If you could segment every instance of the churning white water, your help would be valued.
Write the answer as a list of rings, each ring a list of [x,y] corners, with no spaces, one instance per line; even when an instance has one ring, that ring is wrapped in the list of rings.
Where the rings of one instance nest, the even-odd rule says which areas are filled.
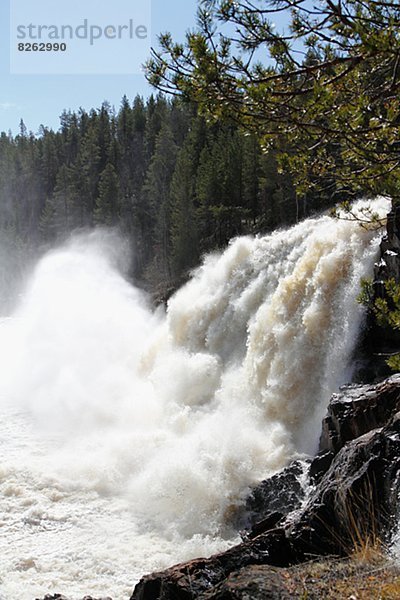
[[[251,484],[284,465],[291,457],[317,449],[320,422],[331,393],[351,376],[349,365],[363,313],[355,301],[361,277],[371,273],[380,235],[361,228],[357,223],[321,217],[264,237],[235,239],[224,254],[208,256],[188,284],[171,299],[167,313],[151,311],[144,296],[125,281],[118,268],[119,257],[112,236],[102,233],[79,238],[41,259],[16,311],[0,322],[0,600],[30,600],[56,590],[74,597],[109,594],[116,600],[127,598],[141,574],[196,556],[209,555],[237,541],[229,519]],[[381,199],[373,207],[383,215],[389,204]]]

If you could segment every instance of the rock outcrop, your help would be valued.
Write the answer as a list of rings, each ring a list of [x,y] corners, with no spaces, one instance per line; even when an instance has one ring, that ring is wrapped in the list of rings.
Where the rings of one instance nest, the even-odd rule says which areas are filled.
[[[299,508],[306,495],[306,487],[308,483],[308,474],[311,460],[301,461],[297,460],[271,477],[261,482],[253,488],[242,510],[239,511],[235,520],[236,528],[241,531],[245,538],[251,538],[275,527],[291,513]]]
[[[246,598],[245,590],[251,586],[251,598],[280,597],[281,578],[278,571],[270,568],[283,568],[306,561],[310,556],[331,554],[344,555],[355,545],[368,536],[385,536],[397,521],[397,509],[400,490],[400,374],[377,384],[366,386],[346,386],[334,395],[325,420],[321,440],[321,453],[311,461],[310,466],[296,462],[256,487],[249,499],[241,519],[247,519],[247,540],[228,551],[205,559],[192,560],[164,571],[145,576],[137,585],[130,600],[188,600],[199,598],[207,600]],[[308,477],[309,491],[306,497],[300,481]],[[254,576],[253,584],[244,573]]]
[[[297,521],[287,535],[299,554],[345,554],[368,537],[374,539],[381,538],[393,530],[393,526],[397,521],[398,502],[400,490],[400,413],[396,413],[384,428],[375,429],[348,443],[338,452],[331,465],[306,503]]]
[[[333,395],[328,408],[327,416],[323,419],[320,446],[321,451],[328,450],[336,453],[348,442],[374,429],[384,426],[393,415],[400,410],[400,374],[396,374],[380,383],[371,385],[347,385],[342,387],[339,392]]]

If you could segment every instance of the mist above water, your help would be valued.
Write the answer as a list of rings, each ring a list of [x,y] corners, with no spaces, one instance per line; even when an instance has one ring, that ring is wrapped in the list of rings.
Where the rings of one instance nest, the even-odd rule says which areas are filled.
[[[123,266],[126,252],[112,235],[101,232],[77,239],[45,256],[39,263],[16,311],[0,323],[0,407],[2,412],[0,492],[6,499],[0,543],[4,566],[0,566],[0,598],[8,600],[17,596],[27,600],[47,592],[107,594],[119,599],[128,594],[139,574],[197,555],[211,554],[236,540],[228,518],[245,497],[249,487],[299,454],[316,451],[320,430],[320,422],[332,391],[351,377],[351,358],[363,316],[356,302],[360,277],[371,274],[380,235],[361,228],[357,223],[322,217],[302,222],[290,230],[256,238],[236,238],[222,255],[209,255],[187,284],[170,300],[167,312],[152,310],[146,297],[125,280]],[[388,202],[378,199],[373,207],[383,215],[388,209]]]

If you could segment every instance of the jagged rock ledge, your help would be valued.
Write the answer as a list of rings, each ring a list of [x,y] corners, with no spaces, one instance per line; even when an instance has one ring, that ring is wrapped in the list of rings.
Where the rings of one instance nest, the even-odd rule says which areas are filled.
[[[389,535],[396,523],[400,486],[400,375],[395,375],[378,384],[345,386],[333,397],[323,424],[320,453],[309,464],[296,462],[255,488],[246,508],[248,539],[226,552],[204,559],[196,559],[144,577],[135,588],[130,600],[223,600],[245,598],[251,588],[253,598],[262,597],[269,584],[271,591],[279,578],[279,568],[286,568],[306,561],[311,557],[327,555],[345,555],[360,538]],[[304,497],[299,486],[299,474],[313,485],[309,497]]]
[[[396,411],[400,410],[399,396],[400,374],[396,374],[379,383],[371,385],[360,385],[350,384],[341,387],[338,393],[333,394],[329,405],[327,414],[322,423],[322,431],[320,443],[320,450],[336,453],[348,442],[370,431],[384,426]]]

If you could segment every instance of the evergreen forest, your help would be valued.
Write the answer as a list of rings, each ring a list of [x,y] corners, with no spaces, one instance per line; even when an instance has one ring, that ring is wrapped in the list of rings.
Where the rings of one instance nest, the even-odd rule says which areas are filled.
[[[274,150],[263,151],[256,134],[244,132],[232,122],[207,122],[193,104],[159,94],[145,101],[139,96],[131,100],[124,96],[118,111],[105,102],[99,109],[63,112],[57,132],[42,125],[37,135],[28,131],[22,120],[18,136],[2,133],[0,139],[0,240],[8,262],[0,266],[1,279],[15,277],[29,259],[62,242],[73,232],[100,227],[114,227],[129,243],[131,258],[130,279],[162,300],[184,280],[203,254],[225,246],[232,237],[250,233],[265,232],[291,223],[332,203],[332,190],[326,195],[309,193],[297,198],[291,175],[280,167]]]

